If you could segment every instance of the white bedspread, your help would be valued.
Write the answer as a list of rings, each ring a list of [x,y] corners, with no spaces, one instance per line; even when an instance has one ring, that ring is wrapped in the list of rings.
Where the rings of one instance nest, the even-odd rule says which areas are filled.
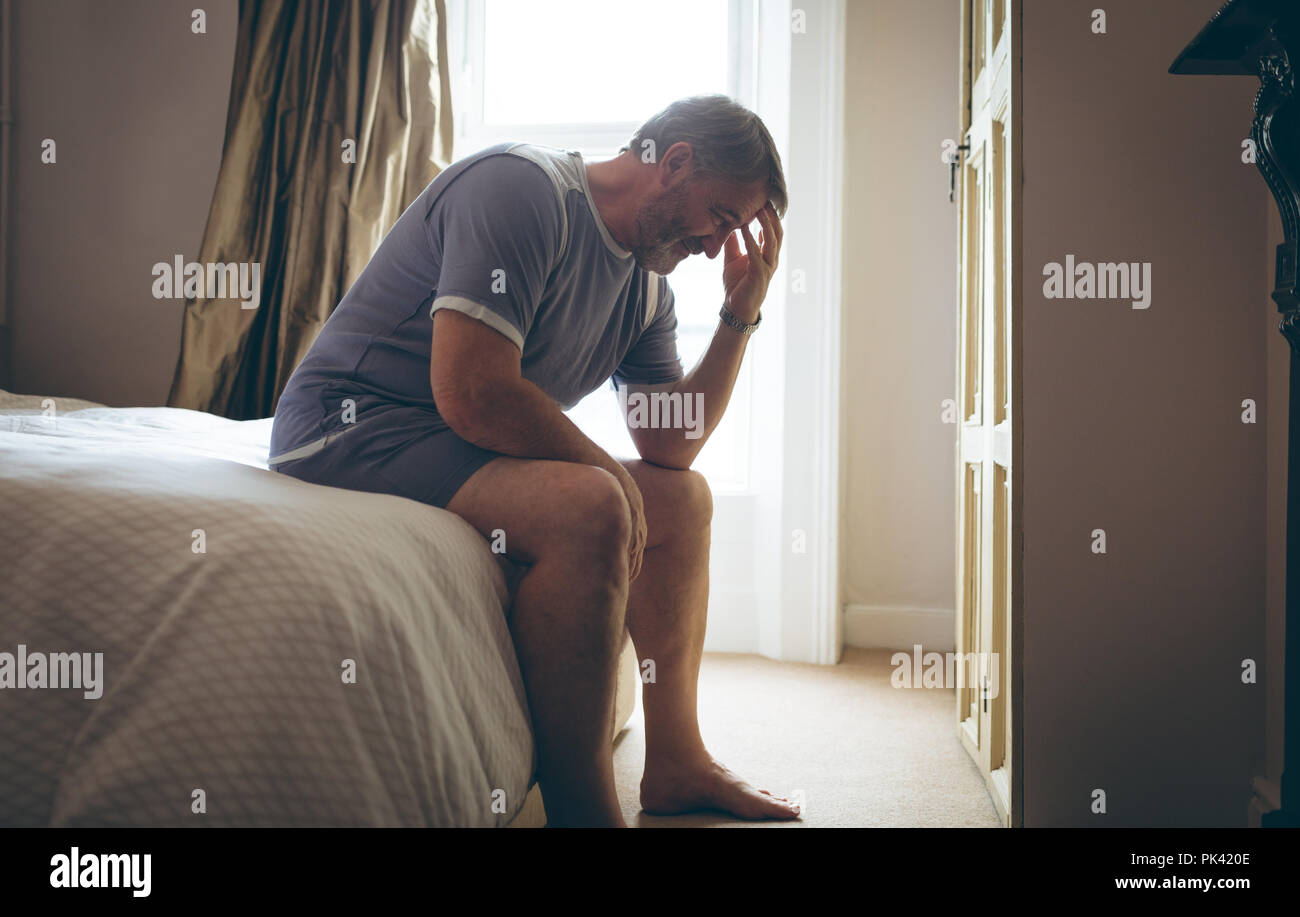
[[[55,420],[31,411],[36,404],[0,396],[0,653],[26,654],[103,653],[102,697],[88,700],[75,688],[0,688],[0,825],[308,826],[312,825],[503,826],[520,809],[531,781],[534,754],[523,686],[506,623],[507,583],[484,540],[457,516],[404,499],[309,485],[264,469],[270,420],[241,423],[170,408],[60,410]],[[355,683],[344,683],[349,659],[355,664]]]

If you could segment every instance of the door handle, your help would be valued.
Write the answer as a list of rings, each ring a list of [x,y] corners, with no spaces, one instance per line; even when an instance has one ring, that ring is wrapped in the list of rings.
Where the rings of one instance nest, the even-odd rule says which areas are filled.
[[[958,161],[960,158],[960,153],[949,162],[950,168],[950,186],[948,196],[949,203],[954,200],[955,186],[955,173]],[[969,144],[964,144],[956,147],[958,151],[967,151],[971,148]]]

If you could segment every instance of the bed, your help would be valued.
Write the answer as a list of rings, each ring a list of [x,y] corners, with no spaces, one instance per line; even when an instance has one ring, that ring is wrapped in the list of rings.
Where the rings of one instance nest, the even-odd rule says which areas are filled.
[[[0,392],[0,650],[0,720],[0,826],[515,826],[544,824],[526,698],[506,622],[515,570],[458,516],[402,498],[321,487],[270,472],[265,465],[271,420],[240,422],[173,408],[119,408]],[[613,738],[631,716],[639,673],[629,641],[621,660]],[[98,696],[88,687],[98,670]]]

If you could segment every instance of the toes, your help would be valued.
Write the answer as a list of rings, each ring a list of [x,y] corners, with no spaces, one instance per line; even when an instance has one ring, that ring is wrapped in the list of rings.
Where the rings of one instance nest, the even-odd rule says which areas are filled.
[[[801,808],[784,797],[774,797],[769,794],[767,804],[771,810],[778,813],[784,817],[794,817],[798,815]]]
[[[765,817],[774,817],[780,819],[791,819],[798,816],[799,812],[799,807],[783,803],[773,802],[768,802],[763,808]]]
[[[799,816],[799,807],[792,804],[783,798],[772,795],[769,791],[748,789],[748,803],[742,807],[747,810],[745,817],[756,819],[774,819],[789,820]]]

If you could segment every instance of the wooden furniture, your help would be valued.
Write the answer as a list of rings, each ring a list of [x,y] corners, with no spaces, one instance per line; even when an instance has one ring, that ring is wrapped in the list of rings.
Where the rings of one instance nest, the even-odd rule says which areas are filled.
[[[1169,67],[1172,74],[1254,75],[1260,80],[1251,132],[1257,164],[1279,207],[1285,239],[1276,249],[1274,300],[1281,315],[1279,329],[1291,347],[1286,534],[1284,767],[1281,783],[1281,808],[1262,817],[1264,827],[1300,827],[1300,650],[1300,308],[1297,243],[1300,232],[1300,115],[1294,66],[1300,63],[1300,4],[1293,0],[1229,0]]]

